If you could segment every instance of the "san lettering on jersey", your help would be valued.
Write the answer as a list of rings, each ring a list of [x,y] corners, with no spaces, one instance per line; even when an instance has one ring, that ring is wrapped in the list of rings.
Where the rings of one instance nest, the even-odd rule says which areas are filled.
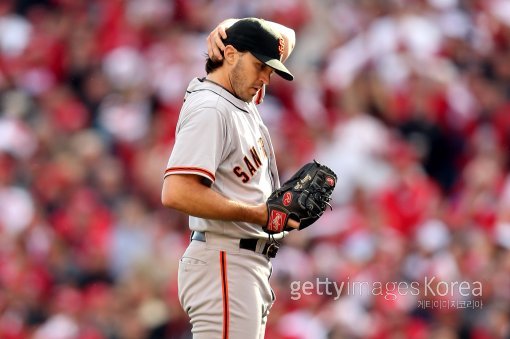
[[[264,146],[264,142],[262,138],[259,138],[258,142],[257,140],[258,147],[254,146],[250,148],[249,154],[245,154],[242,160],[242,165],[234,167],[233,171],[238,178],[240,178],[243,183],[247,183],[257,172],[262,165],[262,162],[260,154],[262,154],[265,159],[268,157]],[[259,151],[262,150],[262,152]]]

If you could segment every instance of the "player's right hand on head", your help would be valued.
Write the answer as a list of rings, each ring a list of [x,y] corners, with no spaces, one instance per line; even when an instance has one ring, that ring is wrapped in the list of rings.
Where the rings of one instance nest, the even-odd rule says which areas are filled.
[[[216,27],[211,32],[207,37],[208,55],[214,61],[223,59],[223,50],[225,49],[225,45],[223,43],[222,39],[226,39],[227,35],[225,30],[230,27],[234,23],[238,20],[236,19],[227,19],[222,22]]]

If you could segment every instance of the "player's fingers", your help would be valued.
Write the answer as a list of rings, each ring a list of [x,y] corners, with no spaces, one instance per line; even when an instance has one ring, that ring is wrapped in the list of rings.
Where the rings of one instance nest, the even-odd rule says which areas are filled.
[[[210,58],[214,58],[213,47],[213,38],[214,40],[212,33],[210,33],[207,38],[207,45],[208,55]]]
[[[218,59],[221,60],[222,58],[222,53],[221,53],[225,48],[225,46],[222,41],[219,34],[217,34],[215,38],[215,50],[214,50]]]
[[[223,26],[218,28],[218,33],[222,39],[226,39],[227,37],[225,26],[224,28]]]
[[[219,34],[215,33],[216,30],[209,34],[207,41],[208,56],[213,60],[220,60],[222,59],[222,55],[220,50],[218,46],[217,45],[217,40],[216,36]]]
[[[207,47],[208,53],[209,58],[214,59],[214,54],[212,48],[210,44],[209,43]]]
[[[288,226],[292,228],[297,229],[299,228],[300,222],[292,219],[289,219],[287,225]]]

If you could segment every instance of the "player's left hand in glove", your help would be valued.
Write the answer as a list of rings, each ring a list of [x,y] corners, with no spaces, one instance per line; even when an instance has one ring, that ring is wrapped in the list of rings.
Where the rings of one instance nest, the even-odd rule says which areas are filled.
[[[331,169],[314,161],[305,165],[278,189],[274,191],[268,199],[266,203],[268,210],[268,220],[263,229],[266,233],[273,234],[291,230],[293,229],[287,225],[290,218],[299,222],[299,230],[306,228],[312,224],[320,218],[329,204],[334,189],[337,181],[337,176]]]

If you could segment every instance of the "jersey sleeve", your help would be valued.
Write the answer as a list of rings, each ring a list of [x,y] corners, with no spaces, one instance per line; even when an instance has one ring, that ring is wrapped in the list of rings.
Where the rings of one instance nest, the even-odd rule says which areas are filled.
[[[165,177],[172,174],[194,174],[204,177],[212,182],[215,182],[215,173],[221,161],[227,141],[226,124],[225,118],[221,114],[216,108],[202,108],[188,113],[179,121],[176,131],[176,136],[174,146],[165,171]]]

